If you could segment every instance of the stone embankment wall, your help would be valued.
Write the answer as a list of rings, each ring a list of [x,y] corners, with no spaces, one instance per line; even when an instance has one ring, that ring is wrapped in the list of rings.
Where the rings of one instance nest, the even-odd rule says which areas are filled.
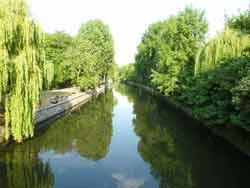
[[[88,101],[93,97],[105,92],[105,86],[100,86],[102,87],[97,88],[94,90],[90,90],[86,92],[79,92],[75,94],[73,94],[67,97],[68,98],[61,102],[60,102],[57,104],[52,104],[43,108],[39,109],[36,114],[35,123],[39,125],[39,124],[43,123],[43,122],[62,114],[68,111],[71,111],[80,106]],[[67,89],[67,93],[68,91],[70,89]]]

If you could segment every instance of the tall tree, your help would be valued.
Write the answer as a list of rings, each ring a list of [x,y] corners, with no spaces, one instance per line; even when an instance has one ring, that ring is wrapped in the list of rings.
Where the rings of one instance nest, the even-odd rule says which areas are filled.
[[[85,40],[85,41],[81,40],[80,42],[76,39],[73,45],[66,51],[65,56],[65,61],[63,65],[62,64],[63,70],[64,80],[69,83],[80,86],[82,90],[85,90],[91,88],[95,88],[98,83],[100,83],[101,79],[100,74],[100,67],[98,67],[98,60],[94,53],[92,53],[95,46],[91,43]]]
[[[158,23],[151,24],[145,33],[143,37],[141,42],[138,47],[138,52],[135,58],[135,77],[137,81],[138,82],[150,85],[152,70],[153,69],[155,68],[157,63],[158,63],[157,55],[158,48],[160,43],[161,35],[162,30],[163,26],[162,22],[156,22]]]
[[[64,75],[64,82],[69,83],[72,85],[79,85],[83,91],[90,88],[94,88],[98,85],[104,81],[104,79],[113,78],[114,71],[115,67],[114,58],[114,46],[112,36],[110,31],[107,25],[105,25],[102,21],[98,20],[94,20],[83,24],[82,25],[77,35],[73,39],[71,44],[65,52],[64,55],[63,63],[61,63],[61,70],[60,74]]]
[[[101,20],[93,20],[81,25],[80,29],[78,34],[77,39],[79,42],[83,41],[87,41],[92,44],[93,44],[93,49],[91,49],[91,53],[93,53],[96,55],[99,66],[100,71],[100,75],[102,78],[107,80],[109,75],[113,72],[112,71],[114,63],[114,44],[111,32],[110,31],[108,26],[104,24]]]
[[[205,39],[205,35],[208,29],[208,25],[203,12],[188,6],[186,9],[175,16],[172,16],[165,21],[156,23],[150,26],[148,30],[143,37],[142,42],[139,46],[135,66],[136,77],[138,81],[147,84],[152,84],[168,96],[179,91],[193,75],[194,64],[195,55],[197,51],[201,46]]]
[[[26,2],[25,0],[0,0],[0,79],[0,101],[4,102],[5,120],[5,138],[8,140],[11,134],[17,142],[21,142],[25,138],[32,137],[34,133],[34,123],[33,125],[34,114],[39,102],[43,76],[42,73],[43,65],[45,58],[43,47],[44,38],[40,28],[35,22],[30,19]]]

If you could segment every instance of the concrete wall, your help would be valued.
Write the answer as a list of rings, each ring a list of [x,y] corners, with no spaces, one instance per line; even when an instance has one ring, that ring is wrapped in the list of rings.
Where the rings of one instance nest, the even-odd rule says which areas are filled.
[[[64,101],[57,104],[51,105],[48,106],[38,110],[36,114],[35,121],[36,124],[40,124],[52,118],[68,111],[74,110],[76,108],[90,100],[93,97],[100,94],[105,92],[105,88],[103,85],[95,90],[89,90],[91,91],[77,93],[70,96]]]

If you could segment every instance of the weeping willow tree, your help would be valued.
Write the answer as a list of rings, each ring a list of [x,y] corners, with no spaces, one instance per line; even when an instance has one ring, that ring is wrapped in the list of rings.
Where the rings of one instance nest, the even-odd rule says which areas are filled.
[[[42,88],[46,89],[50,89],[53,81],[54,79],[54,64],[52,63],[46,62],[45,64],[44,62],[43,73],[43,79],[44,77],[43,81],[44,79],[43,85],[45,86]]]
[[[1,153],[0,160],[1,171],[0,172],[0,186],[6,188],[53,188],[55,183],[55,178],[51,167],[50,166],[48,161],[42,161],[39,157],[37,152],[33,148],[26,145],[21,145],[25,147],[12,149],[7,152]]]
[[[216,67],[217,64],[221,63],[224,58],[229,58],[238,57],[242,56],[242,55],[244,51],[249,45],[250,39],[249,41],[249,36],[245,35],[239,33],[229,29],[230,28],[226,28],[224,32],[220,33],[213,39],[202,49],[197,53],[195,67],[195,73],[196,75],[202,72],[204,72],[212,69]]]
[[[28,8],[25,0],[0,0],[0,102],[4,106],[5,116],[5,137],[7,141],[11,135],[16,142],[21,142],[25,138],[33,137],[34,131],[34,126],[33,122],[35,110],[39,103],[41,90],[42,88],[43,75],[42,71],[45,57],[43,49],[43,35],[38,25],[31,20],[28,13]]]

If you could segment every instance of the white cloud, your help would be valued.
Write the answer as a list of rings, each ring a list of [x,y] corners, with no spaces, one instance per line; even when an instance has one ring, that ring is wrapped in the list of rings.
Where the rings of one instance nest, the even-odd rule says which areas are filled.
[[[145,180],[146,179],[140,178],[134,178],[132,177],[130,178],[122,174],[118,173],[114,173],[113,175],[112,173],[112,177],[119,182],[118,187],[119,188],[138,188],[142,185],[144,184]]]
[[[238,9],[248,9],[249,0],[167,0],[30,0],[31,12],[33,17],[40,22],[45,31],[50,32],[61,30],[65,31],[71,34],[76,34],[82,22],[97,18],[102,19],[105,23],[109,25],[113,34],[116,48],[116,60],[118,64],[124,64],[133,62],[134,55],[136,52],[136,48],[140,41],[142,35],[150,23],[168,18],[172,14],[176,14],[176,12],[183,9],[187,5],[192,5],[198,8],[205,9],[207,14],[206,14],[210,24],[210,33],[214,33],[223,27],[224,17],[225,13],[229,14],[236,13]]]

